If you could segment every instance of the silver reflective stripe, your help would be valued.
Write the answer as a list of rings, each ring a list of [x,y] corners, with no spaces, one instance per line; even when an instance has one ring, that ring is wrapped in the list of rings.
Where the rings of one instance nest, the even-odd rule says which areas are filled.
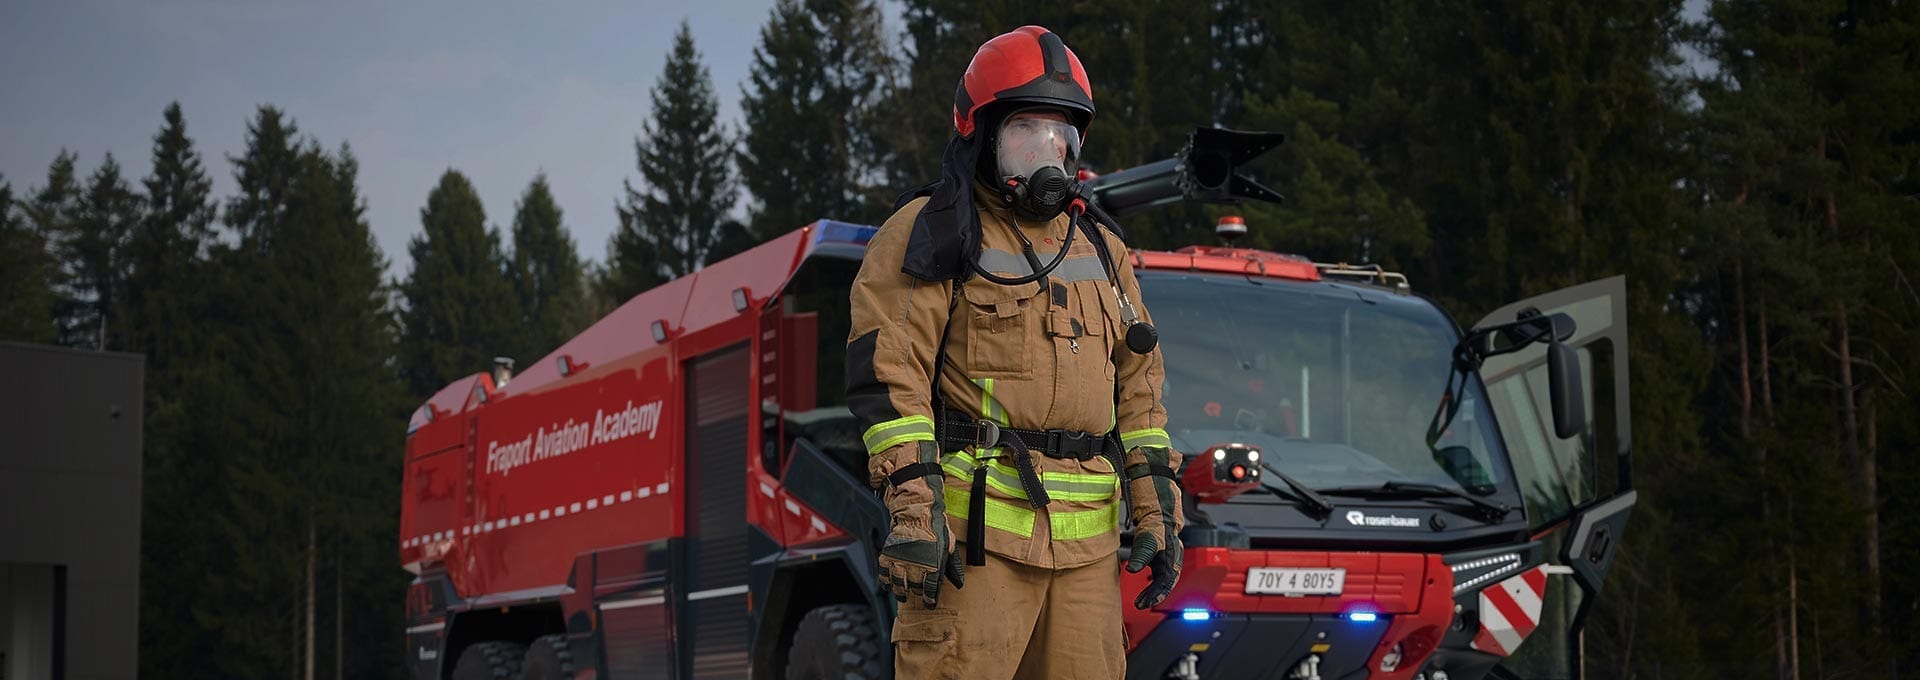
[[[748,592],[748,586],[744,585],[693,592],[688,595],[688,600],[693,601],[744,594]]]
[[[1118,476],[1106,473],[1080,474],[1052,471],[1040,471],[1042,485],[1055,500],[1077,501],[1098,501],[1110,498],[1118,488]],[[990,485],[1016,499],[1027,500],[1028,496],[1020,479],[1017,469],[999,460],[991,460],[987,466],[987,480]],[[971,469],[975,464],[974,459],[963,452],[957,452],[944,458],[942,464],[949,473],[964,479],[972,479]]]
[[[666,601],[663,595],[633,599],[605,602],[600,605],[601,611],[609,611],[629,608],[662,605]]]
[[[1067,282],[1090,280],[1103,280],[1107,278],[1098,257],[1093,255],[1071,256],[1062,262],[1049,276]],[[980,267],[990,272],[1023,276],[1033,274],[1033,269],[1022,255],[990,248],[982,250],[978,262]],[[1035,253],[1043,266],[1057,256],[1058,251]]]

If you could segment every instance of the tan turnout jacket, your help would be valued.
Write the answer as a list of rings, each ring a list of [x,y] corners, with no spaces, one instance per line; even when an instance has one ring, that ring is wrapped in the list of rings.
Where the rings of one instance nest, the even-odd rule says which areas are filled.
[[[1033,455],[1052,503],[1036,510],[1027,500],[1008,452],[970,447],[953,452],[933,443],[935,414],[929,385],[943,328],[949,329],[946,363],[937,383],[947,408],[1027,430],[1066,429],[1098,434],[1117,431],[1130,468],[1151,461],[1178,469],[1180,455],[1171,451],[1159,394],[1164,374],[1159,351],[1137,356],[1125,347],[1119,306],[1095,248],[1080,232],[1066,258],[1048,277],[1049,291],[1034,283],[1005,287],[977,277],[967,280],[949,318],[954,282],[923,282],[900,271],[913,223],[926,198],[906,204],[873,236],[851,295],[852,326],[849,341],[849,402],[865,429],[871,484],[885,491],[897,534],[941,541],[947,537],[926,522],[926,504],[944,511],[951,537],[966,541],[970,486],[976,465],[988,466],[985,550],[1024,564],[1058,570],[1116,558],[1122,481],[1108,460],[1073,461]],[[982,233],[981,267],[1003,276],[1031,274],[1013,230],[1017,220],[984,189],[975,190]],[[1070,223],[1064,214],[1046,223],[1019,222],[1044,266],[1058,253]],[[945,472],[943,490],[930,489],[927,476],[890,488],[885,477],[902,466],[937,458]],[[1123,242],[1100,230],[1142,321],[1149,319]],[[1182,523],[1177,487],[1164,525],[1175,536]],[[1134,498],[1134,521],[1159,508],[1152,498]]]

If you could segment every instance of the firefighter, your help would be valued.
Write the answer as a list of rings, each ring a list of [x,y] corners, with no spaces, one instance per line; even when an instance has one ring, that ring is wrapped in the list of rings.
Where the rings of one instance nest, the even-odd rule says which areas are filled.
[[[1135,608],[1150,608],[1168,597],[1180,570],[1181,493],[1174,480],[1181,456],[1172,450],[1159,393],[1163,370],[1124,244],[1086,214],[1070,176],[1094,112],[1090,83],[1080,62],[1055,33],[1027,25],[981,45],[956,91],[953,135],[943,156],[941,179],[907,199],[873,237],[853,288],[847,375],[850,406],[865,429],[871,483],[883,492],[891,528],[878,557],[880,578],[901,603],[892,633],[898,678],[1118,678],[1125,672],[1117,556],[1123,499],[1130,498],[1132,545],[1125,568],[1152,571],[1149,585],[1132,598]]]

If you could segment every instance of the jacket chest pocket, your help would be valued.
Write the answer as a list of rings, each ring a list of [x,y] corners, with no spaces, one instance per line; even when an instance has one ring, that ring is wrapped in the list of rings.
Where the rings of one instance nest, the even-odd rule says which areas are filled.
[[[1041,337],[1036,331],[1039,286],[1035,282],[1019,286],[1003,286],[984,281],[972,281],[962,289],[965,303],[967,345],[966,350],[966,373],[972,378],[1026,378],[1028,371],[1027,345]]]
[[[1110,386],[1114,381],[1114,369],[1111,359],[1113,343],[1120,337],[1113,332],[1118,318],[1109,314],[1103,300],[1107,296],[1106,280],[1081,280],[1068,284],[1067,298],[1070,303],[1067,313],[1070,330],[1075,332],[1076,342],[1080,347],[1078,360],[1085,365],[1080,370],[1090,371],[1089,380],[1098,380]]]

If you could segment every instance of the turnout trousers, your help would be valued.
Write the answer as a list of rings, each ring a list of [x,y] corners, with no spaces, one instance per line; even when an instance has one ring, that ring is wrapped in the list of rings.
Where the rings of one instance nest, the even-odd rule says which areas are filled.
[[[1102,559],[1080,567],[1050,569],[1024,565],[988,551],[985,565],[966,567],[964,588],[957,589],[943,579],[937,609],[928,609],[915,598],[900,604],[892,633],[896,680],[1006,680],[1011,679],[1114,680],[1125,675],[1125,664],[1118,559]]]

